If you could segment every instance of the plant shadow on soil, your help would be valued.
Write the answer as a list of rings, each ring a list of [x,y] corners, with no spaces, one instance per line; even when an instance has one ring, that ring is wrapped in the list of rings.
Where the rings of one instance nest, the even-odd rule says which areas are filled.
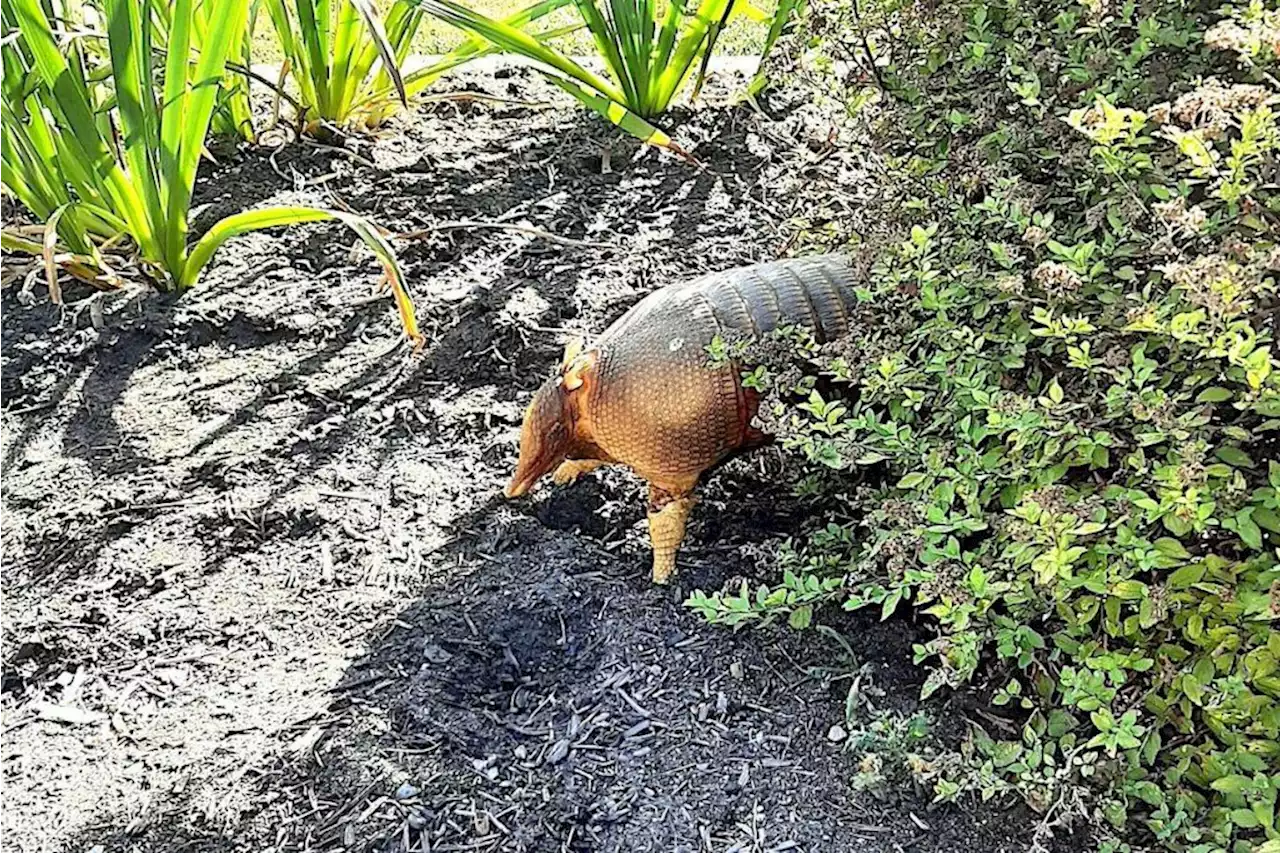
[[[600,165],[609,130],[576,111],[439,104],[347,153],[296,145],[245,154],[201,177],[197,229],[249,203],[335,197],[402,234],[446,221],[525,223],[580,243],[572,246],[497,227],[441,229],[399,247],[429,343],[413,360],[397,349],[387,300],[361,300],[371,265],[340,228],[322,225],[244,238],[223,249],[200,290],[182,299],[111,297],[103,330],[4,294],[6,593],[4,672],[6,830],[28,850],[520,850],[537,851],[850,850],[1025,850],[1032,818],[997,806],[933,809],[909,791],[882,800],[849,792],[856,756],[830,740],[851,674],[863,666],[893,710],[914,709],[920,674],[909,663],[915,627],[832,612],[827,620],[841,637],[770,629],[735,633],[706,626],[680,605],[681,593],[649,584],[640,485],[615,471],[508,504],[497,493],[512,464],[520,406],[557,360],[564,331],[599,331],[651,287],[699,272],[777,256],[787,248],[787,218],[848,182],[834,161],[817,166],[792,131],[741,108],[707,107],[688,119],[705,171],[616,142],[608,173]],[[683,557],[682,591],[757,576],[755,550],[822,516],[789,496],[771,450],[713,476]],[[492,95],[545,98],[547,86],[521,73],[461,80]],[[43,718],[37,702],[82,709],[91,717],[75,725]]]

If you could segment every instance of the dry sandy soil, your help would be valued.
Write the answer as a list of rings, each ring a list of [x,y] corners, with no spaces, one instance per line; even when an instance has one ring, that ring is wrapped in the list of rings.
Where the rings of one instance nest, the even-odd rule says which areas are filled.
[[[520,70],[455,79],[452,87],[556,106],[436,102],[339,151],[295,142],[228,155],[201,175],[195,231],[250,204],[296,200],[346,205],[397,232],[428,231],[398,244],[428,343],[418,356],[401,344],[392,304],[373,295],[376,265],[341,226],[316,225],[239,238],[219,254],[198,290],[178,300],[136,290],[58,311],[43,298],[20,300],[21,266],[3,294],[4,645],[3,650],[4,847],[34,851],[1010,851],[1027,849],[1029,818],[997,805],[937,809],[909,791],[885,800],[850,790],[858,758],[826,735],[843,717],[849,674],[860,669],[886,692],[879,702],[910,711],[920,682],[909,661],[914,626],[830,615],[839,636],[772,629],[736,633],[708,627],[681,606],[682,592],[764,575],[759,547],[822,517],[779,484],[777,455],[768,450],[713,477],[684,555],[680,591],[649,585],[640,484],[616,472],[507,504],[498,491],[513,465],[520,408],[554,364],[569,330],[598,331],[648,290],[688,275],[848,241],[867,182],[864,157],[813,110],[712,104],[676,120],[704,169],[634,146]],[[567,239],[560,241],[499,225],[525,224]]]

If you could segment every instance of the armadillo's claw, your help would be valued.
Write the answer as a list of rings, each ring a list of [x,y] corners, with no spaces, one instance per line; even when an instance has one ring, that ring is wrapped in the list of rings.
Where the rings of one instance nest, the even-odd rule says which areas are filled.
[[[592,471],[602,466],[604,462],[596,460],[574,460],[570,459],[560,464],[553,473],[553,482],[559,485],[563,485],[574,482],[581,475]]]
[[[676,557],[685,534],[686,520],[695,500],[690,496],[671,497],[655,487],[651,487],[650,509],[648,519],[654,555],[652,579],[656,584],[667,584],[676,569]]]

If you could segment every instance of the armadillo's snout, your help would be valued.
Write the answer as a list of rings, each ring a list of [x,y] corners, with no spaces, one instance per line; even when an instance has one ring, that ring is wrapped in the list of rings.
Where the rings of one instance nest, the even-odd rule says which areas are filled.
[[[562,461],[565,454],[567,439],[561,420],[561,410],[558,386],[549,381],[535,396],[526,413],[522,424],[518,462],[513,476],[504,489],[504,497],[511,498],[523,496],[535,486],[539,479]]]
[[[515,477],[505,486],[503,492],[505,498],[510,499],[521,497],[526,494],[530,488],[530,484]]]
[[[521,443],[520,456],[515,472],[503,490],[504,496],[509,499],[520,497],[530,492],[538,477],[533,475],[532,455],[530,450],[528,438]]]

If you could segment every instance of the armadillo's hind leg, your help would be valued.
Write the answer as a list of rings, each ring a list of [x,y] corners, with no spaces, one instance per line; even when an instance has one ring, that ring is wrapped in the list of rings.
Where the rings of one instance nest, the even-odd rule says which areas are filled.
[[[676,556],[684,537],[687,517],[696,500],[692,494],[692,483],[686,488],[673,491],[651,484],[648,511],[648,519],[651,541],[654,553],[652,578],[654,583],[666,585],[676,568]]]
[[[553,474],[553,482],[561,485],[573,482],[581,475],[592,471],[608,463],[601,460],[585,460],[569,459],[558,466]]]

